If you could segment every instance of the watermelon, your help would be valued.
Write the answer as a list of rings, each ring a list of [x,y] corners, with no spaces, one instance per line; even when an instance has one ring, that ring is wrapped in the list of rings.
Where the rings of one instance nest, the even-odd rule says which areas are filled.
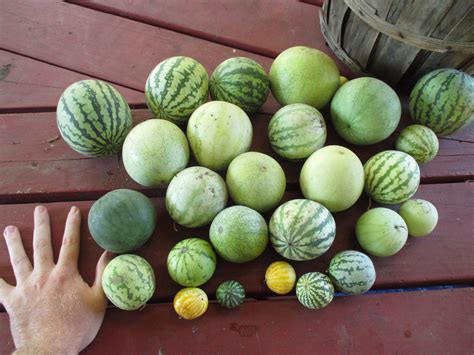
[[[397,150],[402,151],[410,155],[420,164],[426,163],[434,159],[439,150],[439,142],[435,133],[428,127],[420,125],[410,125],[402,130],[395,144]]]
[[[89,212],[88,219],[88,224],[90,232],[92,236],[99,246],[114,253],[124,253],[129,252],[142,246],[151,236],[156,226],[157,220],[157,212],[153,204],[148,197],[139,192],[127,189],[120,189],[109,192],[97,200],[92,206]]]
[[[273,150],[282,157],[294,161],[302,160],[306,158],[325,144],[327,133],[326,125],[323,117],[321,113],[313,107],[305,104],[291,104],[281,108],[275,113],[270,121],[268,128],[268,138]]]
[[[209,224],[214,218],[227,204],[228,195],[226,185],[222,177],[218,174],[207,168],[194,166],[183,170],[174,177],[168,187],[166,193],[166,208],[172,219],[179,224],[190,228],[202,226]]]
[[[58,127],[62,137],[71,148],[82,155],[93,157],[99,157],[117,153],[121,148],[126,136],[132,128],[132,118],[130,108],[121,94],[111,85],[99,80],[82,80],[72,84],[63,92],[58,102],[56,114]]]
[[[186,167],[189,159],[189,146],[185,135],[176,125],[168,121],[160,119],[151,119],[141,123],[134,127],[127,137],[123,146],[122,154],[124,166],[127,172],[133,180],[142,185],[149,187],[157,187],[164,184],[168,184],[177,173]]]
[[[474,119],[474,78],[467,74],[457,70],[444,68],[433,71],[423,76],[416,84],[410,93],[409,102],[409,112],[414,122],[427,126],[431,129],[439,136],[444,136],[452,134],[468,126]]]
[[[408,234],[406,224],[400,215],[394,211],[387,208],[379,207],[371,209],[363,214],[358,220],[356,224],[356,236],[359,243],[365,251],[372,255],[382,257],[391,256],[399,252],[406,242]]]
[[[149,75],[145,87],[145,94],[148,107],[152,111],[156,118],[168,120],[174,123],[179,124],[186,123],[193,111],[207,101],[209,83],[207,71],[201,64],[192,58],[181,56],[169,58],[159,63],[152,71]]]
[[[271,85],[271,91],[280,104],[285,105],[296,103],[304,103],[320,109],[328,103],[339,86],[339,71],[333,60],[322,51],[312,48],[300,46],[296,46],[287,49],[278,55],[271,67],[269,74]]]
[[[231,163],[228,168],[226,176],[226,181],[232,200],[237,204],[244,205],[263,213],[275,207],[279,202],[284,194],[286,186],[286,179],[285,174],[279,163],[271,157],[265,154],[257,152],[246,152],[236,157]]]
[[[243,287],[239,282],[233,280],[229,280],[224,282],[219,285],[216,291],[216,298],[219,304],[224,307],[230,309],[235,308],[242,304],[245,298],[245,291]]]
[[[336,232],[336,225],[334,219],[329,210],[319,203],[304,199],[295,199],[287,202],[276,209],[271,218],[269,223],[270,239],[276,251],[285,258],[293,260],[310,260],[318,257],[325,253],[330,247],[334,240]]]
[[[211,96],[214,100],[230,102],[238,106],[248,114],[255,113],[263,104],[266,100],[270,89],[270,82],[262,66],[253,60],[245,57],[234,57],[226,60],[219,65],[214,71],[210,80],[210,90]]]
[[[399,212],[401,216],[407,225],[408,230],[408,234],[414,237],[421,237],[430,234],[436,227],[438,220],[438,213],[436,207],[431,202],[420,199],[410,199],[401,205]]]
[[[296,287],[296,295],[299,302],[306,307],[312,309],[319,309],[328,305],[332,300],[334,296],[334,288],[328,276],[318,272],[310,272],[301,276],[298,280]]]
[[[265,219],[256,211],[244,206],[233,206],[227,208],[220,212],[212,222],[209,233],[211,242],[216,251],[224,260],[237,263],[247,262],[253,260],[263,253],[268,242],[268,228]]]
[[[296,274],[294,268],[288,263],[284,261],[276,261],[269,265],[266,270],[265,275],[265,281],[269,289],[274,292],[278,294],[286,294],[292,291],[295,284],[296,278]]]
[[[358,295],[367,292],[373,285],[376,278],[376,274],[374,266],[370,258],[365,254],[358,251],[350,250],[346,250],[338,253],[331,259],[327,272],[333,284],[339,291],[353,295]]]
[[[199,238],[188,238],[177,243],[168,254],[167,263],[168,272],[171,278],[177,283],[183,286],[200,286],[209,280],[215,272],[216,266],[216,256],[212,248],[208,242]]]
[[[322,204],[332,212],[337,212],[345,210],[354,205],[362,193],[364,185],[364,170],[361,162],[357,156],[350,150],[344,147],[334,145],[324,147],[318,150],[311,155],[304,164],[300,176],[300,184],[301,190],[305,198],[316,201]]]
[[[192,115],[188,123],[187,130],[187,136],[193,153],[199,165],[203,166],[216,171],[220,171],[225,170],[233,159],[238,155],[247,151],[250,147],[252,140],[253,129],[249,118],[244,111],[237,106],[228,102],[218,101],[213,101],[205,104],[198,108]]]
[[[375,201],[388,204],[396,204],[404,202],[414,195],[418,188],[420,181],[420,171],[417,162],[409,155],[403,152],[388,150],[379,153],[370,158],[364,165],[365,179],[365,191]]]
[[[143,307],[146,303],[153,295],[155,291],[155,287],[156,283],[153,269],[149,263],[143,258],[137,255],[127,254],[123,254],[116,257],[107,264],[102,276],[102,287],[107,298],[117,307],[123,310],[135,310]]]
[[[205,292],[199,288],[193,287],[189,287],[180,290],[175,296],[173,300],[173,307],[175,311],[179,316],[179,317],[187,320],[191,320],[199,317],[205,313],[208,307],[208,298]]]
[[[392,134],[398,126],[401,115],[401,103],[395,91],[389,86],[376,78],[364,77],[351,80],[342,86],[336,93],[331,103],[331,116],[334,127],[337,133],[347,142],[357,145],[368,145],[380,142]]]

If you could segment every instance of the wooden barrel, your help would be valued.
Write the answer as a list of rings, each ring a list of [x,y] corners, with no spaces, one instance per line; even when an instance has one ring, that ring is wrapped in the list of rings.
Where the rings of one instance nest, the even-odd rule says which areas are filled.
[[[415,80],[425,73],[440,67],[456,68],[472,75],[474,71],[474,0],[326,0],[319,14],[322,32],[328,44],[338,57],[357,74],[376,76],[394,85],[404,81]]]

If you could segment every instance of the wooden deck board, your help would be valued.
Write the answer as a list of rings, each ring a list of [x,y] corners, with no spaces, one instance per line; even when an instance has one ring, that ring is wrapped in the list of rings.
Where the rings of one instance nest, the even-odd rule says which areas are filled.
[[[75,81],[92,78],[86,75],[82,75],[69,70],[64,69],[19,55],[0,50],[0,69],[2,73],[0,80],[0,112],[26,112],[35,111],[54,110],[64,89]],[[139,105],[143,106],[145,101],[144,94],[141,92],[116,85],[114,85],[132,107]]]
[[[444,184],[422,185],[416,196],[431,201],[438,209],[440,217],[439,225],[430,237],[422,238],[409,238],[407,245],[401,252],[391,258],[373,258],[377,272],[376,288],[382,288],[470,282],[474,281],[474,243],[472,243],[472,232],[474,228],[474,211],[471,204],[474,199],[474,183],[460,183],[456,184]],[[208,238],[208,228],[190,229],[179,226],[175,227],[165,209],[163,198],[154,199],[158,212],[158,224],[154,234],[148,243],[136,251],[151,263],[157,276],[157,289],[154,300],[169,301],[180,287],[167,276],[166,259],[169,251],[175,243],[190,236]],[[266,267],[273,261],[282,259],[269,244],[264,254],[254,261],[243,264],[232,264],[219,259],[216,275],[202,287],[212,298],[219,283],[229,279],[241,281],[250,296],[261,296],[270,294],[263,282]],[[52,217],[54,248],[56,255],[59,251],[64,223],[69,207],[76,203],[83,211],[84,221],[82,231],[80,269],[87,281],[93,280],[96,261],[101,253],[100,249],[91,238],[87,228],[86,217],[92,201],[52,203],[46,205],[51,212]],[[354,207],[347,211],[335,214],[337,233],[334,244],[328,252],[314,261],[302,262],[292,262],[298,275],[310,271],[324,271],[327,267],[331,257],[341,250],[354,249],[360,250],[354,234],[354,227],[357,219],[367,209],[368,201],[364,196]],[[22,232],[28,255],[31,257],[33,204],[0,205],[0,231],[9,224],[17,225]],[[13,276],[5,245],[2,241],[0,245],[0,276],[13,283]],[[298,191],[286,193],[285,200],[301,197]],[[266,214],[267,221],[271,214]]]
[[[210,305],[206,314],[200,318],[192,321],[178,319],[170,304],[150,305],[141,311],[126,312],[111,308],[95,341],[85,350],[84,354],[109,354],[182,353],[311,354],[317,353],[328,354],[468,354],[474,347],[474,288],[463,288],[434,291],[379,294],[336,298],[330,305],[321,310],[307,310],[295,300],[260,301],[248,300],[236,310],[226,310],[214,303]],[[1,313],[0,318],[0,342],[4,346],[0,352],[11,353],[13,347],[6,313]]]

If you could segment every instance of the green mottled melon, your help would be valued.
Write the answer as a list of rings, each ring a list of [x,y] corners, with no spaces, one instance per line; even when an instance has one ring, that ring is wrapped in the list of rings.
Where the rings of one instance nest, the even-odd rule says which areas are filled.
[[[284,257],[293,260],[310,260],[318,257],[326,252],[330,247],[334,240],[336,232],[336,225],[334,219],[328,209],[316,202],[310,200],[300,199],[295,199],[287,202],[276,209],[271,218],[269,223],[270,239],[276,251]]]
[[[301,160],[306,158],[325,144],[327,133],[325,121],[321,113],[313,107],[305,104],[290,104],[279,109],[273,116],[268,127],[268,135],[269,141],[274,151],[281,156],[287,159],[295,161]]]
[[[206,69],[198,62],[192,58],[181,56],[169,58],[163,61],[156,66],[149,75],[145,87],[145,94],[148,107],[152,111],[156,118],[168,120],[177,124],[181,124],[186,123],[191,115],[198,107],[206,102],[208,95],[208,75]]]
[[[85,156],[98,157],[117,153],[121,148],[126,136],[132,128],[132,118],[130,108],[121,94],[111,85],[99,80],[83,80],[72,84],[64,91],[59,100],[56,113],[58,127],[62,137],[71,148]]]

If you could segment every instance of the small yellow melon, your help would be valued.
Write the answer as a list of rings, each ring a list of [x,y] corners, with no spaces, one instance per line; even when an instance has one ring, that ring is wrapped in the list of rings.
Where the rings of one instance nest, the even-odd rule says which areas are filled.
[[[190,320],[194,319],[204,314],[208,307],[208,298],[205,292],[199,288],[191,287],[181,289],[175,296],[173,302],[173,306],[176,312],[180,317],[185,319]]]
[[[269,265],[266,271],[265,276],[265,281],[269,289],[274,292],[278,294],[286,294],[292,291],[294,287],[296,278],[296,274],[294,268],[288,263],[284,261],[276,261]]]

